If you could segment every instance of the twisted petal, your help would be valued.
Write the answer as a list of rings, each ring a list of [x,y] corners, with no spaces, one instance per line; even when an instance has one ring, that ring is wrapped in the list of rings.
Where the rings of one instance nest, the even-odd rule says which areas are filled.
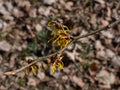
[[[31,66],[32,71],[34,75],[37,75],[38,69],[39,68],[35,65]]]
[[[52,73],[53,75],[56,70],[56,63],[54,63],[52,67]]]
[[[25,70],[25,74],[28,75],[29,75],[30,71],[30,67],[27,67]]]
[[[53,20],[49,22],[48,25],[49,26],[55,26],[55,22]]]
[[[58,66],[62,71],[64,69],[64,65],[62,61],[59,63],[58,62]]]

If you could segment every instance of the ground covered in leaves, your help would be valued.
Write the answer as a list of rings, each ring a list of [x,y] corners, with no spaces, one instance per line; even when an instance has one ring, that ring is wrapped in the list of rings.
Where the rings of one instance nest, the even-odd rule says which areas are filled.
[[[17,69],[23,66],[22,62],[29,58],[35,59],[41,56],[47,55],[53,52],[51,48],[52,46],[48,42],[50,34],[50,29],[46,24],[51,20],[57,20],[61,22],[67,26],[71,31],[71,35],[76,36],[83,35],[99,28],[107,25],[119,19],[120,17],[120,0],[0,0],[0,90],[120,90],[120,24],[119,24],[112,28],[110,28],[94,35],[81,39],[77,42],[69,46],[64,52],[63,63],[64,61],[64,68],[61,72],[60,70],[56,71],[54,75],[51,74],[51,68],[45,69],[49,62],[49,59],[39,62],[41,66],[36,77],[32,73],[26,76],[24,71],[22,71],[13,76],[9,76],[3,75],[4,72]]]

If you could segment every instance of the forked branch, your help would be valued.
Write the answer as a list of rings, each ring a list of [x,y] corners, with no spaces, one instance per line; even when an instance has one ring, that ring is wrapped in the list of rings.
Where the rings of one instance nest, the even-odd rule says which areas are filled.
[[[97,33],[106,29],[111,28],[116,25],[120,23],[120,19],[118,19],[118,20],[106,26],[102,27],[87,34],[81,36],[73,37],[73,39],[67,46],[60,50],[54,53],[50,54],[46,56],[38,57],[40,58],[36,59],[31,63],[27,65],[22,67],[19,69],[11,71],[5,72],[4,75],[13,75],[19,72],[32,65],[38,62],[46,59],[47,58],[49,58],[59,53],[60,52],[65,50],[68,46],[69,45],[73,43],[73,42],[78,40],[79,39],[87,37],[91,35],[93,35]]]

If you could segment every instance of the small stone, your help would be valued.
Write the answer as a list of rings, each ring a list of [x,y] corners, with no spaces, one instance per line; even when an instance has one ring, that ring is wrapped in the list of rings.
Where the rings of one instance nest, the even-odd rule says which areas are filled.
[[[34,18],[37,17],[37,9],[33,8],[32,7],[29,13],[29,16]]]
[[[112,13],[110,8],[108,6],[107,11],[107,17],[111,17],[111,13]]]
[[[70,50],[74,49],[73,48],[73,43],[72,45],[68,45],[67,49]]]
[[[48,16],[50,13],[51,8],[49,6],[48,8],[44,7],[39,7],[38,12],[41,16],[42,15]]]
[[[120,36],[116,36],[114,41],[116,42],[114,43],[120,43]]]
[[[10,51],[11,47],[11,46],[7,41],[3,40],[4,41],[0,41],[0,50],[8,52],[6,51]]]
[[[8,14],[4,15],[3,18],[4,20],[8,20],[13,21],[14,18],[12,18],[14,17]]]
[[[35,27],[35,28],[38,32],[42,31],[42,26],[39,24],[38,23]]]
[[[40,80],[44,80],[45,78],[45,73],[39,71],[37,76]]]
[[[0,55],[0,64],[1,64],[3,59],[2,55]]]
[[[115,81],[115,75],[112,73],[110,73],[105,70],[101,70],[97,75],[97,76],[99,83],[103,84],[99,86],[106,88],[110,88],[111,87],[111,83],[112,85]]]
[[[6,90],[5,86],[1,85],[0,88],[0,90]]]
[[[12,12],[13,6],[11,2],[5,2],[5,4],[7,11]]]
[[[12,11],[14,16],[18,18],[23,16],[24,15],[23,12],[16,8],[14,8],[13,11]]]
[[[113,58],[115,55],[115,54],[112,50],[108,49],[107,48],[105,52],[107,57],[109,58]]]
[[[3,27],[3,22],[0,18],[0,29],[4,28]]]
[[[29,78],[28,81],[28,85],[35,86],[37,85],[37,83],[35,79],[36,78]]]
[[[57,1],[55,0],[43,0],[43,3],[49,5],[51,5]]]
[[[73,2],[70,2],[70,1],[66,3],[65,8],[68,10],[72,10]]]
[[[120,56],[115,56],[112,58],[112,62],[113,66],[118,67],[120,67]]]
[[[96,24],[97,20],[96,18],[96,14],[94,14],[91,16],[90,23],[92,24]]]
[[[101,19],[101,22],[103,26],[107,26],[109,23],[107,20]]]
[[[76,76],[72,76],[74,77],[71,77],[71,80],[79,86],[82,87],[84,87],[85,84],[82,80],[82,79]]]
[[[65,51],[66,54],[69,59],[73,61],[75,60],[75,53],[73,52]]]
[[[106,2],[103,0],[94,0],[97,2],[101,4],[104,4]]]
[[[31,5],[30,1],[25,0],[23,1],[20,0],[18,4],[19,7],[31,7]]]
[[[114,35],[109,31],[101,31],[102,35],[103,35],[108,38],[113,39],[114,37]]]
[[[103,50],[104,48],[100,41],[98,39],[95,43],[95,48],[98,50]]]
[[[66,75],[65,74],[62,78],[62,80],[66,81],[67,79],[68,81],[68,76]]]
[[[4,3],[0,3],[0,13],[4,15],[8,15],[9,13],[6,9],[4,5],[2,4]]]

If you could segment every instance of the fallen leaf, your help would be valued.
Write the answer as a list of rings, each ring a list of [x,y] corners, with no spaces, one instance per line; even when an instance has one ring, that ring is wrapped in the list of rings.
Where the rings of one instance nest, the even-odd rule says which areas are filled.
[[[103,0],[94,0],[97,2],[101,4],[104,4],[106,2]]]
[[[108,38],[113,39],[114,37],[113,33],[109,31],[101,31],[102,35],[103,35]]]
[[[90,70],[96,72],[98,71],[98,64],[95,62],[93,62],[90,66]]]
[[[37,80],[36,82],[35,78],[32,77],[28,79],[28,85],[35,86],[37,85]]]
[[[8,41],[3,40],[4,41],[0,41],[0,50],[8,52],[8,50],[9,52],[12,46],[7,42]]]
[[[100,84],[101,82],[100,86],[106,88],[111,88],[111,83],[112,85],[115,81],[115,75],[112,73],[110,73],[105,70],[101,70],[97,75],[97,77]],[[102,84],[102,85],[101,86],[101,84]]]
[[[57,1],[55,0],[43,0],[43,3],[49,5],[51,5]]]
[[[112,63],[114,67],[120,67],[120,56],[114,56],[112,59]]]
[[[4,20],[0,19],[0,29],[4,28],[3,27],[3,21]]]
[[[71,77],[71,80],[79,86],[82,87],[86,84],[82,81],[82,79],[76,76],[72,76],[74,77]]]

